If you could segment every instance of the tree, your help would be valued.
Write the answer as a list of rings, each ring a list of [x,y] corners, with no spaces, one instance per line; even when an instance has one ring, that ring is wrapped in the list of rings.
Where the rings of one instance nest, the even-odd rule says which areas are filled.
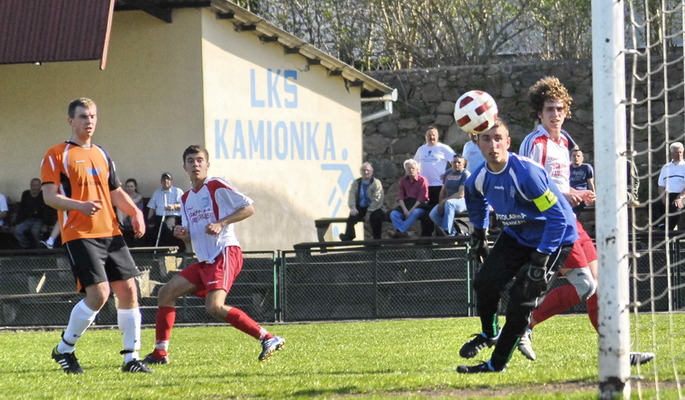
[[[381,69],[427,68],[448,65],[469,65],[501,62],[502,55],[534,54],[543,58],[589,57],[591,48],[590,31],[590,0],[455,0],[243,0],[238,3],[315,46],[362,70]]]

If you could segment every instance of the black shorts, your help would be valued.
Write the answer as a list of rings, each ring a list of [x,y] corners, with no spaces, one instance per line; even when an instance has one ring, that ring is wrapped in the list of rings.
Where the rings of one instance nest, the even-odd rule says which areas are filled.
[[[124,280],[141,275],[122,236],[91,239],[78,239],[67,242],[65,245],[70,261],[73,274],[76,279],[76,287],[79,292],[85,292],[85,288],[97,283]]]

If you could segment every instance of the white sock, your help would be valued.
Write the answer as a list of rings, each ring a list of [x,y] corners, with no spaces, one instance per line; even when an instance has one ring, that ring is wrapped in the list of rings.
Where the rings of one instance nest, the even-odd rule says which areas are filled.
[[[169,340],[157,340],[155,344],[155,349],[164,351],[168,351],[169,345]]]
[[[58,345],[56,350],[60,353],[70,353],[74,351],[76,344],[83,334],[94,320],[98,312],[90,309],[85,303],[85,299],[83,299],[73,307],[68,324],[63,334],[63,339]]]
[[[52,246],[53,244],[54,246],[55,239],[56,238],[50,237],[49,237],[46,242],[48,244]]]
[[[118,326],[122,333],[123,337],[124,359],[124,363],[127,363],[135,359],[139,359],[139,353],[141,342],[141,314],[139,308],[135,308],[131,309],[118,309]]]

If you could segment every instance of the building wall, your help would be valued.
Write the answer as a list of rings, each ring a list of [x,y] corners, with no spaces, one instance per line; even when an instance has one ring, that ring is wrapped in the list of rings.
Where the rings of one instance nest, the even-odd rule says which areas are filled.
[[[346,196],[348,186],[357,175],[362,160],[360,93],[358,88],[346,88],[342,78],[329,76],[323,67],[308,65],[305,58],[299,55],[287,55],[281,45],[262,42],[254,35],[237,32],[229,21],[217,21],[213,13],[206,11],[203,15],[203,64],[205,119],[205,138],[212,164],[212,174],[226,178],[255,201],[255,215],[238,226],[238,233],[245,249],[265,249],[290,248],[294,243],[317,240],[313,222],[316,218],[348,215]]]
[[[200,23],[198,10],[175,14],[175,24],[166,24],[141,12],[120,12],[115,14],[107,68],[101,72],[98,61],[48,63],[41,66],[22,64],[0,66],[0,191],[16,201],[27,187],[31,178],[40,175],[39,164],[47,148],[69,138],[71,134],[67,121],[66,109],[69,102],[78,97],[91,97],[98,105],[98,124],[93,142],[104,147],[115,161],[121,181],[130,177],[137,178],[142,195],[149,196],[158,187],[161,172],[168,170],[176,177],[182,177],[180,144],[202,135],[203,126],[201,81]]]
[[[236,229],[245,250],[265,250],[291,248],[293,243],[317,240],[313,220],[319,217],[347,216],[346,191],[362,161],[360,91],[357,87],[346,88],[342,78],[329,76],[323,67],[308,65],[303,56],[285,54],[282,46],[260,42],[253,34],[236,32],[230,21],[220,20],[208,9],[174,9],[173,24],[167,24],[139,11],[115,12],[106,71],[99,71],[97,61],[23,65],[0,65],[0,192],[17,201],[33,176],[39,176],[39,163],[47,148],[70,137],[70,130],[66,121],[66,106],[73,98],[84,96],[93,98],[98,105],[99,121],[94,142],[105,147],[115,161],[121,180],[135,177],[144,196],[150,196],[158,186],[162,171],[172,172],[176,185],[186,190],[190,183],[182,167],[181,153],[189,144],[205,144],[210,150],[211,174],[226,178],[255,200],[256,214]]]

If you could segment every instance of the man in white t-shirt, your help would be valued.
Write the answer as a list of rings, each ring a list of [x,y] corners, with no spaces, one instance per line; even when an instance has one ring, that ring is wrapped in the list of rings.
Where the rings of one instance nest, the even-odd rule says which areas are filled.
[[[439,130],[434,126],[429,126],[425,133],[425,137],[426,143],[419,147],[413,159],[419,163],[419,174],[428,180],[429,198],[429,210],[439,203],[439,197],[442,186],[444,174],[450,169],[450,164],[455,153],[449,145],[439,142]],[[431,236],[434,228],[433,222],[428,218],[421,219],[422,231],[421,236]]]
[[[663,207],[663,211],[666,215],[665,219],[658,224],[668,230],[676,229],[682,229],[683,227],[679,225],[679,219],[684,205],[683,200],[685,197],[685,161],[683,158],[683,144],[679,142],[674,142],[669,147],[671,157],[671,161],[663,166],[658,177],[658,189]]]
[[[179,225],[181,222],[180,212],[181,208],[181,196],[183,192],[180,188],[173,186],[173,179],[171,173],[165,172],[160,176],[161,188],[156,190],[151,197],[147,205],[149,209],[148,215],[149,227],[149,235],[148,244],[156,246],[178,246],[181,252],[186,248],[183,242],[173,237],[172,233],[175,226]]]
[[[485,160],[477,144],[478,134],[470,134],[470,141],[466,142],[463,147],[462,154],[463,158],[467,161],[465,168],[471,173],[478,167],[485,162]]]
[[[198,261],[183,269],[162,287],[158,295],[158,310],[156,318],[156,342],[154,351],[145,358],[144,362],[148,364],[165,364],[169,362],[168,349],[171,333],[176,318],[175,301],[182,296],[192,294],[205,298],[205,308],[208,314],[261,341],[262,350],[258,358],[262,362],[285,345],[285,340],[268,332],[242,310],[225,304],[226,298],[243,265],[243,258],[241,248],[234,232],[234,224],[254,214],[253,201],[224,180],[208,176],[208,151],[203,146],[191,145],[183,153],[184,168],[190,177],[192,188],[183,194],[181,201],[182,224],[175,227],[174,236],[187,242],[191,242]]]

